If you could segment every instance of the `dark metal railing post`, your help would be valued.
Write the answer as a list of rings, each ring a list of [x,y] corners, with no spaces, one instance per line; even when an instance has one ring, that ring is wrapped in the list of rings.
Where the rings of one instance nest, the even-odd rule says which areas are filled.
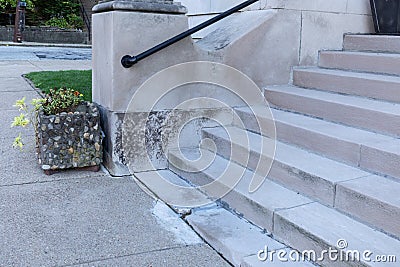
[[[88,36],[89,42],[91,39],[91,24],[89,16],[87,13],[82,1],[83,0],[79,0],[80,4],[80,10],[82,14],[83,20],[85,24],[88,31]]]
[[[122,57],[121,62],[124,68],[129,68],[138,62],[167,47],[195,33],[223,19],[254,3],[260,0],[248,0],[210,19],[190,29],[167,40],[135,56],[126,55]]]

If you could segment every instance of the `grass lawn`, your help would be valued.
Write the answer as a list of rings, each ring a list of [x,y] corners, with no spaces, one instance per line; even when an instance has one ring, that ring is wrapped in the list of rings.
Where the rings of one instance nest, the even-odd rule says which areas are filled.
[[[44,93],[48,93],[50,89],[57,88],[65,87],[73,89],[80,92],[84,95],[84,99],[88,101],[92,101],[92,74],[91,70],[70,70],[68,71],[52,71],[32,72],[25,75],[25,77],[32,81],[36,88],[40,88]]]

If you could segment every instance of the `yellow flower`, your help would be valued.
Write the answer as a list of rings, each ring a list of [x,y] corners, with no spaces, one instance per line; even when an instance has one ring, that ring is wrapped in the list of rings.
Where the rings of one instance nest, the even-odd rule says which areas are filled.
[[[15,105],[14,106],[14,107],[18,107],[20,111],[21,110],[26,110],[26,105],[25,103],[26,97],[24,97],[21,99],[16,101]]]
[[[14,147],[12,148],[19,148],[21,151],[24,145],[22,141],[21,134],[20,132],[19,134],[15,139],[12,146]]]
[[[11,127],[20,126],[24,127],[28,125],[30,120],[26,119],[24,114],[20,114],[20,115],[15,117],[13,122],[11,126]]]

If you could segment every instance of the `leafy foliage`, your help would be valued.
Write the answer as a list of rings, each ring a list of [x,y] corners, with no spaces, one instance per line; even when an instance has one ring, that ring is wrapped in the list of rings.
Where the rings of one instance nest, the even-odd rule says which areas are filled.
[[[10,127],[27,127],[30,123],[34,126],[35,132],[37,132],[37,112],[45,101],[44,99],[33,99],[31,102],[31,107],[26,104],[26,96],[21,99],[16,101],[14,107],[18,108],[21,112],[19,116],[14,117],[14,120]],[[13,142],[13,147],[16,148],[22,149],[24,145],[21,133],[19,133],[19,134],[15,139]]]
[[[83,96],[80,92],[73,89],[68,88],[64,88],[56,89],[56,88],[50,90],[49,94],[46,96],[45,101],[42,105],[44,113],[48,115],[53,114],[57,114],[63,112],[71,112],[75,111],[76,107],[83,101]]]
[[[26,104],[26,96],[16,101],[14,107],[18,108],[21,112],[18,116],[14,117],[11,127],[26,127],[30,124],[33,126],[36,134],[38,133],[38,110],[43,109],[44,113],[48,115],[53,114],[57,114],[63,112],[73,112],[76,108],[83,100],[83,95],[79,92],[72,89],[62,88],[60,89],[51,89],[49,94],[45,98],[41,99],[34,99],[31,101],[31,105]],[[18,148],[22,150],[24,146],[24,143],[20,132],[13,142],[13,147]]]
[[[41,26],[45,25],[50,26],[54,26],[62,28],[72,28],[81,29],[83,26],[83,21],[81,17],[80,10],[80,4],[79,0],[55,0],[51,1],[35,0],[26,0],[27,4],[26,21],[26,25],[37,26]],[[17,4],[17,0],[0,0],[0,13],[15,13],[15,9]]]

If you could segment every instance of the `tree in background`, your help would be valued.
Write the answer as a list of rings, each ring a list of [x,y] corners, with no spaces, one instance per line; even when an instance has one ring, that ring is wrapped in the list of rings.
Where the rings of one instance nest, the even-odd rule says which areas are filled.
[[[61,28],[82,29],[83,25],[83,21],[80,15],[80,4],[79,0],[71,0],[67,1],[61,0],[46,1],[40,0],[26,0],[27,4],[26,24],[32,26],[52,26]],[[14,14],[17,3],[17,0],[0,0],[0,13],[5,14]]]

